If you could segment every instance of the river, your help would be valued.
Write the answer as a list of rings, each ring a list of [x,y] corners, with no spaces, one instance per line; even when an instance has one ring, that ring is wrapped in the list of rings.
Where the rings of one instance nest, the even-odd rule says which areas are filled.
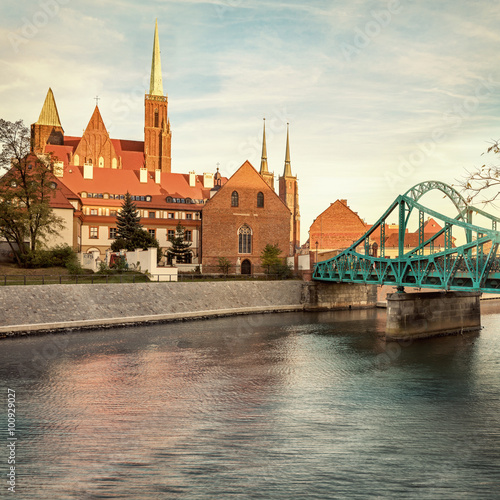
[[[17,499],[86,499],[109,498],[156,499],[354,499],[375,498],[436,499],[500,499],[500,303],[483,303],[483,330],[478,334],[386,344],[381,337],[385,322],[385,310],[376,310],[243,316],[215,320],[77,332],[1,340],[0,367],[3,394],[0,421],[4,443],[0,457],[2,475],[0,497],[7,497],[7,392],[15,393],[15,488]]]

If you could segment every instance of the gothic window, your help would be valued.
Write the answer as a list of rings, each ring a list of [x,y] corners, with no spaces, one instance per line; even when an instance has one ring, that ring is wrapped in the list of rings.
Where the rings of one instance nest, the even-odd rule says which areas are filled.
[[[117,160],[116,158],[112,158],[112,169],[117,169]]]
[[[99,157],[99,168],[104,168],[104,159],[103,157]]]
[[[239,248],[239,254],[250,254],[252,250],[252,231],[250,227],[246,225],[241,226],[238,232]]]
[[[159,127],[159,114],[158,109],[155,109],[154,116],[154,127],[157,128]]]
[[[264,206],[264,194],[261,192],[260,191],[257,195],[257,207],[259,208],[263,208]]]
[[[75,166],[79,166],[79,155],[77,154],[75,154],[73,158],[73,162]]]
[[[234,207],[238,207],[239,205],[239,196],[237,191],[233,191],[231,197],[231,206]]]

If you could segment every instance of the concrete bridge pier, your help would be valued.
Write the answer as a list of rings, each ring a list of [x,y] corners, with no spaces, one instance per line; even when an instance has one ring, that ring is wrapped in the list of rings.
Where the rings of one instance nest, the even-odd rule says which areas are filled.
[[[456,334],[471,331],[476,331],[481,328],[480,315],[480,292],[444,292],[408,293],[395,293],[387,295],[387,313],[386,336],[387,340],[404,340]]]

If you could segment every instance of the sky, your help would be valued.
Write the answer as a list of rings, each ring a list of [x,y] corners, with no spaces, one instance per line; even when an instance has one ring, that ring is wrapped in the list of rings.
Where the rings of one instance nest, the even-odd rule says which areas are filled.
[[[248,159],[259,170],[264,117],[266,121],[268,163],[275,176],[283,174],[287,121],[290,125],[291,166],[299,181],[302,244],[308,237],[308,229],[315,218],[337,199],[347,199],[348,205],[368,223],[375,223],[392,201],[417,183],[432,179],[455,185],[470,170],[495,159],[482,154],[494,140],[500,139],[500,3],[483,0],[379,0],[307,0],[164,0],[140,2],[129,0],[38,0],[21,0],[0,6],[0,118],[11,121],[22,119],[26,125],[36,122],[49,87],[53,90],[65,135],[81,135],[93,112],[96,96],[106,126],[112,138],[143,140],[144,94],[148,92],[155,20],[158,19],[164,91],[168,94],[172,137],[172,172],[214,172],[218,164],[224,176],[229,176]],[[449,202],[431,193],[421,203],[449,212]]]

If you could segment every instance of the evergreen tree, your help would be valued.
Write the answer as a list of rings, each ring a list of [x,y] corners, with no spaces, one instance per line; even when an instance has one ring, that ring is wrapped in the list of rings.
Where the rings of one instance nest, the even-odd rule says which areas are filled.
[[[128,190],[123,201],[121,210],[117,215],[117,239],[130,240],[136,231],[142,229],[142,225],[140,223],[140,216],[136,204],[132,201],[133,200]]]
[[[168,240],[171,242],[171,247],[167,249],[167,253],[166,254],[168,262],[171,263],[173,258],[175,257],[177,263],[183,263],[187,262],[190,252],[191,242],[186,241],[185,236],[185,227],[179,222],[176,227],[176,231],[175,235]]]

